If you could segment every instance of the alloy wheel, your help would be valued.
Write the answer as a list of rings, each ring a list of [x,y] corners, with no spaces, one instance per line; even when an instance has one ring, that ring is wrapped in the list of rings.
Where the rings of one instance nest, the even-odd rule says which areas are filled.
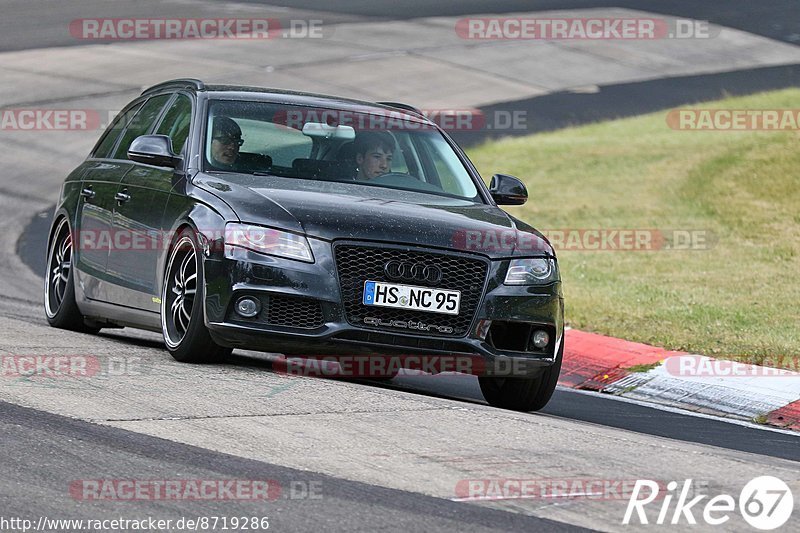
[[[53,318],[59,310],[66,294],[67,286],[71,274],[73,242],[66,219],[62,219],[54,233],[55,237],[52,243],[48,260],[45,284],[45,309],[48,317]]]
[[[162,299],[162,324],[165,340],[170,347],[177,347],[186,335],[189,329],[198,286],[197,281],[197,254],[195,245],[190,237],[184,236],[178,242],[172,251],[165,281],[164,295]]]

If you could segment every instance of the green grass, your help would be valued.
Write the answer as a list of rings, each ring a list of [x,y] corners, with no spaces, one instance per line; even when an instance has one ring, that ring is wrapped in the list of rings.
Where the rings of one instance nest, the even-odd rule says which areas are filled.
[[[753,418],[753,422],[757,424],[763,425],[767,425],[768,418],[766,414],[762,414],[757,416]]]
[[[646,364],[634,365],[629,367],[625,367],[625,371],[626,370],[633,373],[646,373],[655,368],[659,366],[662,363],[652,363],[650,364]]]
[[[615,251],[559,251],[559,257],[565,294],[567,321],[573,327],[669,348],[759,363],[764,357],[800,356],[800,132],[675,131],[667,127],[665,112],[487,143],[469,150],[469,155],[485,177],[497,172],[514,174],[527,183],[530,199],[525,206],[509,208],[509,212],[541,229],[617,229],[704,230],[714,236],[712,246],[703,250]],[[772,109],[800,108],[800,89],[791,89],[714,102],[696,107]]]

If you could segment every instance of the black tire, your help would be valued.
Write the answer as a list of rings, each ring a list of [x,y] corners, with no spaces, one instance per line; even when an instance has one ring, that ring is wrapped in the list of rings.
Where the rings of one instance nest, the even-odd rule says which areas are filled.
[[[219,361],[231,353],[231,348],[220,346],[213,341],[205,325],[204,316],[204,285],[203,272],[197,239],[194,232],[187,228],[180,233],[171,247],[165,269],[161,302],[161,315],[162,331],[167,348],[172,357],[178,361],[188,363],[211,363]]]
[[[60,218],[57,223],[50,242],[48,246],[47,267],[44,278],[44,307],[47,320],[50,326],[61,329],[87,333],[97,333],[100,329],[86,325],[84,317],[77,305],[74,290],[74,275],[72,265],[73,237],[67,218]]]
[[[562,362],[564,342],[562,337],[562,342],[555,362],[538,376],[534,378],[508,378],[483,376],[479,377],[479,384],[484,397],[489,404],[495,407],[527,412],[540,410],[545,407],[551,398],[557,384]]]

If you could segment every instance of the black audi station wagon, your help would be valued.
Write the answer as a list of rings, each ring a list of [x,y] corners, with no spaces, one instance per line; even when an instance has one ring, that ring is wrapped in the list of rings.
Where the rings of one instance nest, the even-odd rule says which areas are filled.
[[[207,85],[195,79],[179,79],[152,86],[122,110],[100,138],[87,159],[64,181],[50,232],[44,298],[47,320],[54,327],[90,332],[109,327],[132,327],[161,332],[168,350],[177,361],[197,363],[221,360],[234,348],[277,352],[296,357],[324,354],[461,356],[484,362],[478,377],[488,403],[510,409],[539,410],[549,401],[558,380],[564,346],[563,301],[558,266],[553,249],[539,232],[497,207],[525,203],[528,192],[521,181],[509,175],[495,174],[488,189],[467,156],[438,126],[413,107],[396,103],[372,103],[320,95],[247,87]]]

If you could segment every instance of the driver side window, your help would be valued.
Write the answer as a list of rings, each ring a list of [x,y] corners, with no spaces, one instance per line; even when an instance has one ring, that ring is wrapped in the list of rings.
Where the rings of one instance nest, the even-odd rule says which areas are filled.
[[[93,157],[98,158],[106,158],[110,157],[118,138],[127,124],[131,121],[141,106],[143,102],[140,102],[127,110],[118,114],[111,126],[109,126],[93,153]]]
[[[192,113],[192,103],[190,98],[185,95],[178,95],[178,97],[169,109],[160,124],[155,133],[170,137],[172,145],[173,153],[181,154],[185,147],[186,141],[189,135]]]
[[[147,134],[160,114],[162,109],[171,96],[169,94],[152,97],[148,100],[128,125],[118,146],[114,155],[114,159],[127,159],[127,152],[130,145],[137,137]]]

